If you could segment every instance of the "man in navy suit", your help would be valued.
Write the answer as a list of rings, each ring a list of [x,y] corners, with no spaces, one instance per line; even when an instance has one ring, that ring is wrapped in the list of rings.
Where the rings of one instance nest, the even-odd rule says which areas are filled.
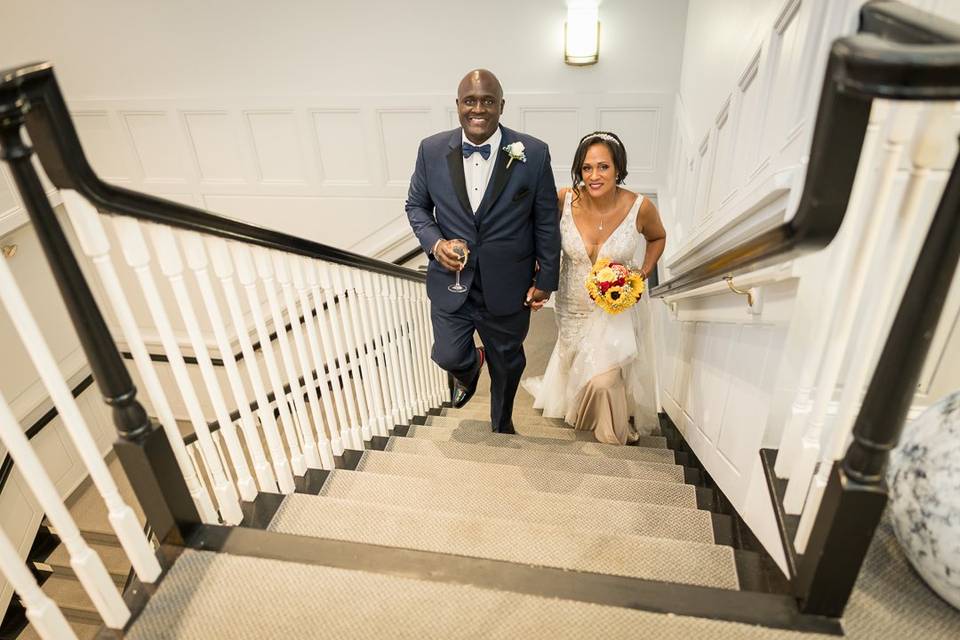
[[[513,433],[512,414],[514,399],[526,362],[522,344],[529,328],[530,306],[539,307],[558,286],[560,251],[557,196],[548,146],[542,141],[498,125],[504,106],[502,87],[493,73],[482,69],[469,72],[458,86],[457,106],[461,127],[426,138],[421,142],[405,208],[413,231],[430,258],[426,282],[435,337],[431,358],[455,380],[454,406],[464,406],[474,394],[484,361],[489,364],[491,383],[491,421],[495,432]],[[468,258],[460,273],[460,282],[468,289],[464,294],[448,290],[462,264],[454,250],[460,241],[469,248]],[[474,332],[479,334],[483,347],[474,348]]]

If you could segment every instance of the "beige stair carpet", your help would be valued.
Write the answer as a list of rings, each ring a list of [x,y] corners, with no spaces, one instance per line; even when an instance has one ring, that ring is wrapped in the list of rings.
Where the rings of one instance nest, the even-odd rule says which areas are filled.
[[[824,640],[831,637],[773,630],[755,626],[647,612],[461,585],[334,568],[189,550],[183,553],[126,637],[132,640],[206,639],[243,640],[270,638],[386,638],[407,640],[477,638],[512,640],[523,638],[633,640],[637,638],[700,640]]]
[[[698,507],[695,486],[674,482],[662,482],[516,466],[412,455],[395,452],[369,450],[362,454],[357,470],[394,476],[432,478],[441,480],[446,483],[489,486],[501,491],[514,490],[552,493],[691,508]]]
[[[327,479],[319,495],[349,500],[392,505],[414,509],[546,524],[572,529],[676,539],[707,543],[714,543],[711,513],[702,510],[662,506],[567,495],[547,494],[510,489],[506,490],[477,485],[455,485],[431,479],[409,478],[400,481],[394,476],[342,470],[334,470]]]
[[[549,525],[438,512],[299,494],[286,498],[267,529],[271,531],[498,560],[565,569],[731,589],[739,586],[731,547],[659,538],[582,531]]]
[[[131,564],[121,546],[102,543],[90,543],[91,549],[99,556],[115,583],[121,586],[125,584],[131,568]],[[75,577],[75,573],[70,565],[70,557],[65,545],[59,544],[42,563],[38,563],[40,567],[48,569],[56,575]]]
[[[487,422],[484,429],[479,429],[438,425],[428,421],[427,425],[410,427],[406,436],[437,440],[452,440],[465,443],[521,449],[526,449],[634,460],[638,460],[674,464],[676,455],[672,450],[665,448],[662,437],[654,437],[646,442],[641,442],[636,446],[623,446],[573,439],[559,440],[549,436],[540,437],[528,431],[511,434],[492,433]]]
[[[661,481],[684,482],[683,467],[671,464],[565,454],[546,451],[536,451],[486,446],[449,441],[436,441],[403,437],[390,437],[385,450],[419,455],[476,461],[555,470]]]

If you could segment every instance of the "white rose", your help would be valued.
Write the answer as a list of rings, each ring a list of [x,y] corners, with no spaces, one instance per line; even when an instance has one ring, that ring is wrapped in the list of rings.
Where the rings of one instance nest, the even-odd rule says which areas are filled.
[[[519,156],[523,154],[525,149],[524,144],[519,141],[511,144],[511,154],[515,156]]]

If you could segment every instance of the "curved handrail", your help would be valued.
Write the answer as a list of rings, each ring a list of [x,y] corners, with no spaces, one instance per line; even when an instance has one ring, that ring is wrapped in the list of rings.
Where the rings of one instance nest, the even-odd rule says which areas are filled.
[[[77,190],[99,209],[105,212],[126,215],[142,220],[159,223],[307,256],[387,275],[423,282],[426,276],[421,272],[280,232],[267,229],[214,214],[204,210],[106,183],[98,177],[88,162],[50,64],[45,62],[32,64],[0,72],[0,91],[27,98],[29,108],[25,120],[35,151],[47,175],[57,188]]]
[[[856,172],[872,103],[877,98],[903,100],[960,100],[960,27],[893,0],[876,0],[863,6],[860,16],[860,33],[836,40],[831,47],[817,114],[806,179],[796,212],[789,220],[705,259],[695,266],[651,289],[650,295],[660,297],[694,289],[705,284],[788,260],[798,255],[823,248],[831,242],[843,220]]]

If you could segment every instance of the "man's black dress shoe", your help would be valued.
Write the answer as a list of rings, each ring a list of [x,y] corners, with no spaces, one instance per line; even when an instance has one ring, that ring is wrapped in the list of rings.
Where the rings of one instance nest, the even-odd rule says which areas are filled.
[[[476,372],[468,386],[465,386],[458,381],[455,381],[452,404],[454,408],[461,408],[466,405],[475,394],[480,376],[485,360],[485,352],[483,347],[477,347],[477,356],[479,363]]]
[[[500,429],[496,432],[503,434],[516,434],[516,432],[512,423],[512,421],[509,426],[505,428]]]

